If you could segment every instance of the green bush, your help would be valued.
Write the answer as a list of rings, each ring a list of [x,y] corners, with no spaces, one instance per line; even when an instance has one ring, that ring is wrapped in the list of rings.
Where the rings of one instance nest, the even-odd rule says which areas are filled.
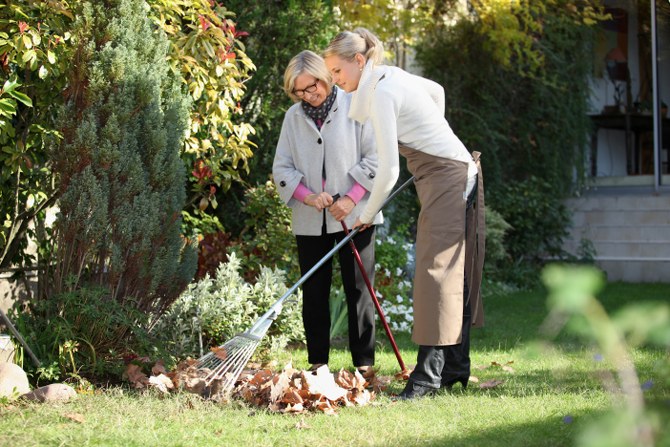
[[[265,183],[249,189],[245,192],[244,209],[245,215],[244,228],[241,234],[241,241],[245,257],[244,266],[247,270],[245,276],[249,279],[257,274],[261,266],[272,266],[286,272],[290,279],[296,278],[299,273],[296,242],[291,230],[291,210],[281,200],[272,181],[266,181]]]
[[[284,273],[277,269],[270,269],[262,266],[254,284],[247,283],[245,279],[240,273],[242,263],[234,251],[229,254],[229,260],[219,266],[214,277],[207,275],[201,280],[191,283],[160,320],[154,330],[164,337],[165,347],[176,357],[199,356],[211,346],[221,345],[239,333],[249,329],[258,318],[269,309],[271,305],[287,291]],[[296,292],[296,298],[289,298],[285,303],[279,316],[273,323],[263,341],[260,350],[271,350],[282,349],[289,343],[304,341],[304,331],[301,318],[300,308],[301,292]]]
[[[133,303],[120,303],[110,298],[108,291],[103,288],[80,288],[73,291],[57,295],[48,300],[34,300],[26,309],[17,304],[11,309],[12,318],[28,345],[43,365],[35,370],[32,364],[24,363],[24,368],[34,376],[36,380],[50,382],[65,378],[76,378],[85,377],[98,380],[119,380],[122,371],[125,357],[137,355],[155,355],[154,342],[149,334],[143,330],[147,323],[147,315],[135,309]]]

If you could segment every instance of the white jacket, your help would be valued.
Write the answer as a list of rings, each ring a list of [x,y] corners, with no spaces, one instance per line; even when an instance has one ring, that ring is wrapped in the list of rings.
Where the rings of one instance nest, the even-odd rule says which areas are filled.
[[[299,183],[303,182],[314,193],[325,191],[332,195],[339,194],[343,197],[357,181],[361,185],[370,192],[376,174],[377,160],[372,129],[368,123],[363,125],[347,117],[352,95],[340,90],[320,131],[316,127],[314,121],[305,114],[300,103],[294,104],[285,114],[273,164],[273,178],[281,198],[292,210],[292,230],[294,234],[315,236],[321,234],[324,213],[302,203],[292,197]],[[349,228],[355,223],[356,218],[366,206],[369,193],[366,193],[345,220]],[[326,211],[327,232],[332,233],[342,231],[341,223],[337,221]],[[383,222],[382,214],[378,213],[374,220],[375,225]],[[323,171],[325,165],[325,189],[323,185]]]

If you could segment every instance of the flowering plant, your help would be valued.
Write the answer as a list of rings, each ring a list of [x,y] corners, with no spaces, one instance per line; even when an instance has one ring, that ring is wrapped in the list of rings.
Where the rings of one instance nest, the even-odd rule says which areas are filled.
[[[407,228],[403,228],[392,237],[381,230],[376,240],[376,294],[386,318],[387,322],[392,330],[398,332],[411,332],[413,320],[412,301],[412,277],[414,265],[414,245],[409,239]]]

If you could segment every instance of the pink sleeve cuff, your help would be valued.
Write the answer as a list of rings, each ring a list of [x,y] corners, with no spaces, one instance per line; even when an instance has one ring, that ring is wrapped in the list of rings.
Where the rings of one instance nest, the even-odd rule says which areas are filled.
[[[302,183],[299,183],[295,190],[293,194],[293,198],[294,198],[299,201],[299,202],[304,203],[304,199],[313,192]]]
[[[356,205],[360,201],[367,191],[363,186],[356,182],[352,187],[348,193],[346,195],[351,198],[354,202]]]

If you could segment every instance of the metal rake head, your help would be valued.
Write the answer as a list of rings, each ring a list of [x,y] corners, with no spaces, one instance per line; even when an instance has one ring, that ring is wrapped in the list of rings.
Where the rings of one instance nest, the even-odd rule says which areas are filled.
[[[245,332],[236,336],[219,347],[215,348],[210,352],[199,359],[196,366],[200,370],[206,373],[205,378],[205,382],[207,386],[211,385],[214,380],[221,380],[219,389],[226,393],[230,392],[243,369],[247,364],[254,353],[261,340],[261,339]]]

